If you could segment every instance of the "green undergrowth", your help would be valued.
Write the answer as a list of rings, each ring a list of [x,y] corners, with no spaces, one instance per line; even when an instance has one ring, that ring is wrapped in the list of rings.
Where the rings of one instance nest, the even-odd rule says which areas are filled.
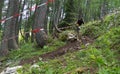
[[[101,20],[93,21],[81,26],[81,33],[84,35],[94,39],[98,38],[99,36],[103,34],[109,32],[107,31],[112,30],[110,29],[116,27],[120,26],[120,13],[115,13],[117,14],[114,13],[112,14],[110,14],[106,16],[106,17]]]
[[[54,41],[50,41],[52,42],[42,48],[40,48],[31,43],[27,43],[22,45],[18,50],[11,51],[9,55],[8,54],[8,59],[11,60],[18,60],[30,58],[34,56],[40,55],[51,51],[55,50],[59,47],[63,46],[65,43],[61,41],[57,40],[52,40]]]
[[[97,74],[95,73],[100,74],[119,74],[120,72],[120,67],[119,63],[120,64],[118,59],[116,59],[116,55],[117,56],[115,52],[111,52],[113,51],[109,49],[96,49],[95,47],[89,46],[86,48],[88,49],[77,51],[78,52],[68,53],[65,55],[52,60],[44,61],[40,61],[36,64],[40,66],[39,67],[30,69],[30,65],[26,65],[22,67],[24,68],[18,70],[19,74],[77,74],[81,73],[86,74]]]
[[[120,46],[119,48],[120,44],[120,26],[114,28],[112,28],[106,33],[101,36],[97,39],[95,43],[96,45],[97,46],[103,49],[106,48],[112,49],[115,50],[119,50],[120,52]]]
[[[102,34],[103,32],[102,28],[99,27],[102,26],[101,22],[99,21],[92,21],[94,22],[90,22],[85,25],[81,26],[81,31],[82,35],[87,36],[94,39],[95,38],[96,38]]]

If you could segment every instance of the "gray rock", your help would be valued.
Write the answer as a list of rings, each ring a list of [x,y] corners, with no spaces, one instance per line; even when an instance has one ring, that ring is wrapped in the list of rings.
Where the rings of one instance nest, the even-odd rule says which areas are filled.
[[[17,73],[17,69],[23,68],[22,67],[22,66],[17,66],[13,67],[8,67],[1,72],[0,74],[19,74]]]

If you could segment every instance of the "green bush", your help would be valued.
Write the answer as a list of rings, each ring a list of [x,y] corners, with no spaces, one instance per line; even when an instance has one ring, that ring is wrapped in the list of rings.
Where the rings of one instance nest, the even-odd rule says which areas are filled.
[[[120,25],[120,12],[118,13],[115,14],[115,13],[107,15],[103,20],[104,25],[108,28],[106,29],[109,29],[113,27],[116,27]]]
[[[120,41],[120,27],[116,27],[118,28],[113,28],[109,31],[103,35],[101,36],[97,39],[95,44],[99,47],[104,48],[110,48],[113,49],[111,48],[118,49],[120,48],[118,47],[120,44],[119,45]]]
[[[103,34],[108,32],[111,28],[118,27],[120,24],[120,13],[114,14],[115,13],[108,15],[104,18],[104,19],[100,21],[96,21],[90,22],[86,24],[85,23],[82,27],[81,25],[81,30],[82,34],[91,38],[96,38],[101,35],[103,35]]]
[[[64,41],[66,41],[68,36],[68,32],[67,31],[63,31],[63,32],[59,34],[59,40]]]
[[[81,29],[82,35],[87,36],[94,39],[95,38],[96,38],[102,34],[103,32],[103,31],[100,26],[103,25],[99,22],[101,21],[96,21],[92,22],[89,22],[89,23],[82,26],[81,25]]]

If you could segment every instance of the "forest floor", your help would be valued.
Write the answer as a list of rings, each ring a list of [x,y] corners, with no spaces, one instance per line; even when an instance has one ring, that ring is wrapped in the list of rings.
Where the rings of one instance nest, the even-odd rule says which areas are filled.
[[[64,55],[70,52],[75,52],[76,51],[85,49],[85,47],[80,47],[83,45],[87,46],[88,45],[92,43],[93,43],[94,40],[86,36],[84,36],[81,38],[81,42],[77,40],[73,41],[69,41],[64,45],[52,51],[39,55],[34,56],[29,58],[21,59],[18,64],[21,65],[25,66],[23,65],[27,64],[31,64],[31,65],[36,63],[40,61],[41,58],[43,60],[41,61],[51,60],[57,58],[59,58]],[[0,72],[4,70],[5,67],[1,67],[0,70]],[[3,62],[5,61],[4,59]]]
[[[50,52],[37,56],[35,56],[31,58],[26,59],[22,59],[19,64],[22,65],[26,64],[30,63],[28,64],[33,64],[39,61],[40,58],[42,58],[42,60],[54,59],[55,58],[63,55],[69,52],[73,52],[79,50],[84,49],[86,48],[82,48],[81,45],[82,44],[87,45],[93,43],[93,39],[88,38],[90,37],[83,36],[81,40],[81,42],[77,40],[70,42],[69,42],[65,45],[61,47],[56,50]]]

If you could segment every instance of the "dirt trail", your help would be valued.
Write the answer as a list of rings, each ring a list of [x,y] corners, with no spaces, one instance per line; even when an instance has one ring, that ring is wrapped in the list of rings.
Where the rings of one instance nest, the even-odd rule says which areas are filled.
[[[31,57],[33,58],[25,59],[21,60],[19,64],[22,65],[26,64],[27,63],[32,64],[40,60],[38,59],[41,58],[44,60],[49,59],[53,59],[57,57],[61,56],[68,52],[71,52],[82,49],[80,48],[80,44],[82,44],[78,41],[72,41],[74,42],[70,42],[63,46],[54,51],[43,54],[39,56]],[[82,37],[82,43],[84,44],[91,43],[94,41],[90,39],[91,38],[86,37]]]

